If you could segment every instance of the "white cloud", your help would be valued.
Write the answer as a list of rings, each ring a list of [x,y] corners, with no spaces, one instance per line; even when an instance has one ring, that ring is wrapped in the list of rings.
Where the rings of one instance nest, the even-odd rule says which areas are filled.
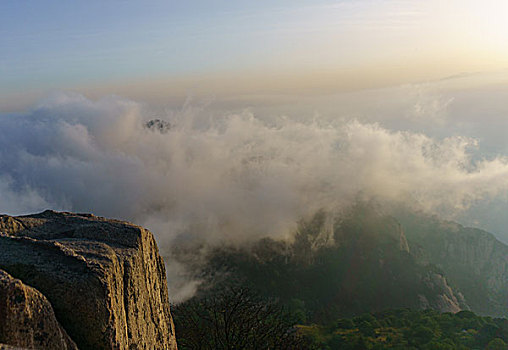
[[[476,154],[477,143],[475,139],[460,136],[437,139],[415,132],[392,131],[378,124],[352,120],[332,121],[316,118],[309,122],[265,116],[263,121],[250,112],[211,114],[205,109],[189,108],[166,117],[173,127],[165,134],[146,129],[143,124],[154,116],[141,105],[115,96],[93,101],[78,95],[64,94],[47,100],[33,111],[24,115],[0,117],[0,212],[19,214],[53,208],[127,219],[148,227],[155,233],[163,253],[167,253],[174,239],[198,239],[210,242],[242,242],[267,235],[282,237],[290,232],[300,217],[312,214],[320,208],[339,210],[362,196],[379,200],[401,201],[408,205],[442,214],[460,212],[482,199],[498,198],[508,190],[508,161],[502,157],[483,159]],[[183,298],[195,289],[195,284],[178,265],[168,264],[168,274],[174,295]]]
[[[180,234],[197,235],[208,240],[253,238],[262,235],[284,235],[299,217],[322,207],[340,207],[355,199],[360,192],[365,196],[410,202],[429,210],[466,208],[472,201],[504,193],[508,186],[508,164],[505,158],[472,161],[476,140],[462,137],[453,137],[437,140],[420,133],[390,131],[377,124],[346,121],[338,123],[298,122],[283,117],[263,121],[248,112],[211,118],[205,111],[192,113],[183,112],[172,117],[173,128],[165,135],[145,129],[142,124],[150,118],[145,116],[141,105],[114,96],[93,102],[78,95],[62,95],[47,101],[34,111],[23,116],[0,118],[0,172],[3,197],[17,195],[21,198],[14,207],[11,200],[1,202],[0,211],[23,212],[44,209],[48,206],[123,218],[147,225],[156,231],[160,242],[166,242]]]

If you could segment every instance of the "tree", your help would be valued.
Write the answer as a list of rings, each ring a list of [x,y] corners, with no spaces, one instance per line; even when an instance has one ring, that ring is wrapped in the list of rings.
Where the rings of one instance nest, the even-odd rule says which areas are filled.
[[[264,301],[246,288],[231,287],[216,293],[210,297],[194,298],[189,301],[173,307],[173,312],[179,349],[191,349],[196,350],[219,349],[231,350],[244,349],[277,349],[281,350],[292,349],[306,349],[304,341],[291,321],[290,317],[277,303],[270,301]]]
[[[506,350],[508,349],[508,345],[501,339],[500,338],[496,338],[491,341],[488,344],[486,348],[488,350]]]
[[[421,325],[422,324],[418,324],[415,328],[410,329],[407,336],[408,342],[414,345],[419,345],[426,344],[431,341],[434,335],[433,331],[429,328]]]
[[[361,334],[367,337],[373,337],[376,335],[374,327],[371,324],[371,323],[366,320],[363,320],[363,319],[358,322],[357,326]]]

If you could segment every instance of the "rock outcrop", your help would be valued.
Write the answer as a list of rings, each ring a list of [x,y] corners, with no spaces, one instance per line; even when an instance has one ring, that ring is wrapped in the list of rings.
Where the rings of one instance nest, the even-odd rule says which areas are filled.
[[[434,300],[430,303],[426,296],[419,294],[420,302],[420,308],[424,310],[427,309],[433,309],[442,312],[449,312],[456,313],[463,310],[469,310],[469,307],[465,301],[463,295],[459,292],[451,288],[443,275],[436,273],[428,273],[423,279],[425,286],[434,292]]]
[[[481,314],[499,317],[508,317],[508,246],[496,239],[494,235],[479,229],[465,227],[456,223],[444,221],[428,216],[412,214],[401,215],[402,224],[406,230],[411,250],[420,262],[427,264],[433,264],[443,271],[448,281],[457,287],[463,294],[472,311]]]
[[[44,295],[35,289],[24,284],[19,280],[12,277],[4,271],[0,270],[0,343],[4,343],[21,347],[43,349],[77,349],[76,345],[70,338],[58,322],[51,305]]]
[[[57,213],[50,210],[39,214],[19,217],[0,216],[0,268],[41,292],[52,305],[57,320],[80,349],[176,349],[174,329],[169,307],[165,268],[152,233],[140,227],[124,222],[102,218],[87,214]]]
[[[22,348],[17,346],[13,346],[5,344],[0,344],[0,350],[27,350],[27,348]]]

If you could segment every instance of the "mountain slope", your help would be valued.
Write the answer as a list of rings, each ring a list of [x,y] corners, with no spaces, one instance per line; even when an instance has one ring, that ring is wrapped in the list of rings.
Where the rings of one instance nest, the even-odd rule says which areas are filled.
[[[411,250],[422,264],[431,263],[439,267],[453,284],[463,293],[472,310],[480,314],[495,316],[508,316],[508,246],[496,239],[494,235],[479,229],[465,227],[459,224],[420,214],[406,212],[396,216],[405,228]]]
[[[206,281],[201,288],[201,293],[212,293],[214,288],[230,283],[246,284],[268,298],[276,298],[309,320],[323,322],[338,317],[393,308],[407,307],[419,309],[432,308],[437,310],[455,312],[468,307],[460,294],[448,285],[445,277],[436,267],[420,265],[409,252],[409,247],[401,226],[393,217],[382,215],[371,207],[359,205],[338,219],[330,221],[325,212],[319,212],[310,220],[301,222],[292,243],[264,239],[248,247],[215,249],[211,254],[202,274]]]

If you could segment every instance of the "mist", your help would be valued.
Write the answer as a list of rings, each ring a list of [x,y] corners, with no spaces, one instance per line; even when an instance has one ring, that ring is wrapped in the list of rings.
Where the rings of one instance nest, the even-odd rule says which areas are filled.
[[[360,199],[394,202],[416,209],[451,217],[459,215],[479,201],[504,198],[508,189],[508,159],[501,155],[485,157],[478,153],[478,139],[459,135],[441,137],[415,131],[391,129],[379,122],[352,118],[291,117],[284,114],[258,114],[251,109],[218,112],[192,103],[161,113],[142,103],[115,96],[92,100],[78,94],[65,93],[53,96],[43,101],[27,113],[0,116],[0,213],[21,214],[51,209],[84,212],[128,220],[147,227],[154,232],[163,255],[167,255],[176,241],[197,241],[212,245],[245,243],[263,237],[288,238],[299,219],[322,209],[337,211]],[[169,283],[177,283],[184,267],[170,263],[168,270]],[[175,293],[182,296],[191,293],[197,282],[181,286]],[[147,121],[162,119],[166,128],[147,127]],[[447,106],[446,98],[444,104],[429,104],[433,113]]]

